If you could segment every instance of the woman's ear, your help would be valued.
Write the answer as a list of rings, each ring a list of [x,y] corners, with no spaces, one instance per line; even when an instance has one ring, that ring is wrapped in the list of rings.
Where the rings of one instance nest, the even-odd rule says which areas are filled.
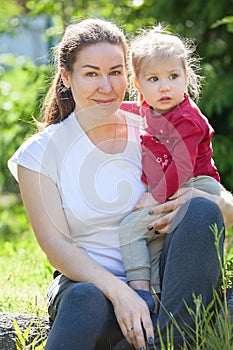
[[[71,84],[70,83],[70,77],[69,72],[68,72],[63,68],[60,69],[61,78],[63,82],[64,85],[67,89],[70,88]]]

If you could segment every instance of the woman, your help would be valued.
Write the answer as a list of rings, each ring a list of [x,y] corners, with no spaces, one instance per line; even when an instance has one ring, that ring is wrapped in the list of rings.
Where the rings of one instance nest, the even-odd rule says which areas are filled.
[[[19,182],[21,192],[28,215],[39,244],[56,270],[55,278],[48,292],[50,318],[53,324],[45,349],[49,350],[98,349],[109,349],[124,337],[137,349],[145,349],[147,344],[159,344],[159,338],[154,329],[146,303],[127,285],[122,264],[118,236],[118,228],[121,221],[132,209],[146,190],[145,185],[140,181],[141,171],[141,157],[139,141],[139,118],[132,113],[120,111],[118,107],[123,100],[126,88],[126,45],[123,33],[112,23],[97,19],[88,19],[68,27],[59,46],[58,71],[45,102],[43,111],[44,121],[41,131],[26,141],[9,161],[9,167]],[[184,218],[172,238],[166,241],[163,257],[162,303],[167,310],[183,316],[192,324],[186,314],[182,298],[192,305],[192,292],[202,293],[204,302],[208,303],[212,296],[212,287],[216,285],[220,274],[218,262],[209,225],[216,222],[220,230],[223,224],[220,207],[227,222],[233,209],[233,198],[223,189],[221,198],[203,194],[211,199],[199,198],[190,201],[189,206],[183,206],[179,212]],[[154,229],[164,233],[181,205],[190,199],[190,191],[177,194],[177,199],[155,208],[156,214],[162,210],[170,213],[153,223]],[[170,319],[161,307],[157,318],[166,339],[166,325]],[[177,346],[184,341],[178,331],[175,336]],[[201,192],[192,192],[192,196],[204,196]],[[175,287],[175,295],[171,295],[171,288]],[[229,210],[226,203],[228,199],[231,206]],[[223,236],[220,245],[223,250]],[[187,266],[186,258],[191,261]]]

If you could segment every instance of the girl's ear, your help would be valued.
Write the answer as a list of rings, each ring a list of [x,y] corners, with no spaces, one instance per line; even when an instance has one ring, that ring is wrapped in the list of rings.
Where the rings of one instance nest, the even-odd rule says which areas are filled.
[[[185,76],[186,89],[187,91],[188,85],[188,75],[186,71]]]
[[[134,75],[133,79],[132,77],[134,85],[138,92],[138,100],[140,105],[142,105],[144,101],[144,97],[141,91],[139,83],[136,77]]]
[[[137,78],[134,76],[132,77],[133,83],[135,87],[138,91],[139,92],[140,92],[140,88]]]
[[[60,69],[61,78],[65,87],[68,88],[70,88],[71,84],[70,83],[70,76],[68,72],[63,68]]]

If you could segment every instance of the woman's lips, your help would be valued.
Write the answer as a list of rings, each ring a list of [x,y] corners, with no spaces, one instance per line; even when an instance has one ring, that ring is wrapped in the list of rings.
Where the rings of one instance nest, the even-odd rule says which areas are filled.
[[[98,104],[100,104],[107,105],[112,103],[115,102],[115,99],[110,99],[106,100],[93,100]]]

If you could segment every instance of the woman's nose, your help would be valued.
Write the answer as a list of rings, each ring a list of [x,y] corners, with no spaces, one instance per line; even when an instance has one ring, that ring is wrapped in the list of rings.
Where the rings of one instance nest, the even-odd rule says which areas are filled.
[[[99,87],[99,91],[102,93],[110,93],[108,92],[112,90],[112,88],[111,81],[109,77],[107,76],[103,76],[101,79]]]

